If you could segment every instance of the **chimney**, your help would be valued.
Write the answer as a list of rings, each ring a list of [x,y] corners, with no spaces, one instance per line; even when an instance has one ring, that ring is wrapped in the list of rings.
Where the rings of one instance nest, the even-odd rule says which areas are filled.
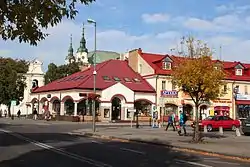
[[[138,50],[138,54],[141,54],[142,53],[142,49],[140,47]]]

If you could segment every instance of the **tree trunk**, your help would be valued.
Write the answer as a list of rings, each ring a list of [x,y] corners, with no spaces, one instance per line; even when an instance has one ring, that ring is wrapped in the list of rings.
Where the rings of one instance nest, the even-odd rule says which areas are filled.
[[[199,122],[199,116],[198,105],[195,105],[195,128],[194,132],[193,141],[197,143],[199,142],[201,138],[200,137]]]

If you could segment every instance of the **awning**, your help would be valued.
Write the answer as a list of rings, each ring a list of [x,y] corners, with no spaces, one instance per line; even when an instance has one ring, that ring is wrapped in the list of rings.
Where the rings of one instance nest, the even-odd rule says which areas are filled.
[[[250,105],[250,100],[236,100],[236,104],[241,105]]]

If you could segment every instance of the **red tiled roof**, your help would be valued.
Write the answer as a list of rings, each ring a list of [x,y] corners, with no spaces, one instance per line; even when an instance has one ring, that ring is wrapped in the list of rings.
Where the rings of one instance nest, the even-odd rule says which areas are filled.
[[[226,78],[226,79],[231,80],[246,81],[250,81],[250,64],[243,63],[234,61],[235,62],[228,61],[212,60],[215,62],[221,62],[224,68],[228,73],[228,75]],[[140,52],[138,52],[143,59],[155,70],[154,74],[163,75],[171,75],[172,70],[163,70],[159,61],[163,60],[164,58],[168,56],[173,62],[172,66],[174,66],[178,64],[180,60],[187,59],[184,57],[171,55],[155,54],[149,53],[145,53],[140,50]],[[234,67],[235,67],[239,64],[243,66],[245,70],[242,76],[236,76],[233,71]]]
[[[97,73],[96,78],[96,89],[102,90],[107,88],[117,83],[118,82],[114,80],[114,77],[117,77],[121,79],[120,83],[124,85],[130,89],[136,92],[155,92],[154,88],[144,79],[137,73],[133,71],[131,67],[128,66],[128,62],[127,61],[115,60],[109,60],[102,63],[98,64],[97,63],[96,69]],[[72,89],[93,89],[93,66],[91,66],[91,67],[83,71],[78,72],[66,77],[52,82],[44,86],[38,88],[33,91],[34,93],[43,92],[63,90]],[[103,76],[107,76],[112,80],[108,81],[103,79]],[[123,79],[125,78],[129,78],[132,82],[127,82]],[[134,82],[136,81],[132,80],[136,78],[140,80],[140,82]]]

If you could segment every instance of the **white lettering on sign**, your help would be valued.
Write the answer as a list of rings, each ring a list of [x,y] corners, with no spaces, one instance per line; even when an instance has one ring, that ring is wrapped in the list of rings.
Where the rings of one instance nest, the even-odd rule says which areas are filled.
[[[174,91],[162,90],[161,93],[162,96],[178,96],[178,92],[176,91]]]

